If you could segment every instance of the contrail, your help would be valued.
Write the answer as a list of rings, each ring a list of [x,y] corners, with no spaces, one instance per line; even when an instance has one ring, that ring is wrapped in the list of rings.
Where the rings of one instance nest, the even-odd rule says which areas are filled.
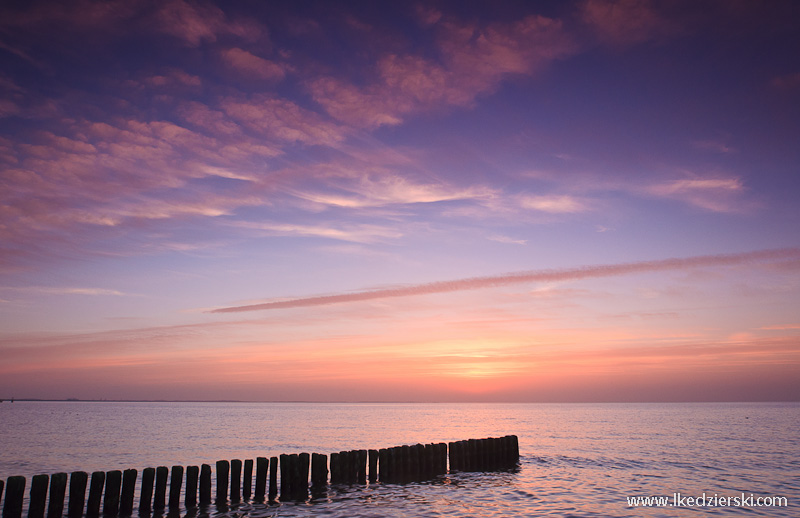
[[[787,248],[735,254],[710,255],[606,265],[597,265],[563,269],[553,269],[519,272],[493,276],[477,277],[445,281],[440,281],[400,287],[369,290],[338,294],[303,297],[264,303],[218,308],[209,313],[224,313],[309,307],[390,298],[434,294],[497,287],[534,282],[563,281],[616,276],[629,274],[653,272],[699,267],[741,265],[760,262],[790,259],[800,259],[800,248]]]

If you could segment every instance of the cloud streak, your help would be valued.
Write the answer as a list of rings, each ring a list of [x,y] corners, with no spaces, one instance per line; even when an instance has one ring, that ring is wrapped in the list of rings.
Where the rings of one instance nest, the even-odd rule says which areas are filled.
[[[256,304],[218,308],[209,313],[231,313],[249,311],[302,308],[392,298],[437,294],[498,287],[536,282],[555,282],[607,277],[704,267],[737,266],[785,260],[800,260],[800,248],[785,248],[787,249],[765,250],[736,254],[722,254],[605,265],[595,265],[563,269],[552,269],[512,273],[503,275],[468,278],[448,281],[441,281],[394,288],[379,289],[348,293],[303,297]]]

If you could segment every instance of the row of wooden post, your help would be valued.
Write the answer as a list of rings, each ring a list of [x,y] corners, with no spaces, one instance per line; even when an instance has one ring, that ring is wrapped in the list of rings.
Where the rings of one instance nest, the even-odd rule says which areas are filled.
[[[97,518],[103,516],[130,516],[134,508],[134,494],[138,473],[135,469],[87,473],[82,471],[34,476],[31,480],[28,518],[56,518],[63,518],[67,484],[69,477],[69,498],[66,504],[66,517],[74,518]],[[278,494],[278,469],[280,465],[280,500],[305,500],[309,494],[309,466],[311,470],[311,494],[322,492],[328,485],[328,463],[326,455],[301,453],[276,457],[258,457],[254,464],[253,460],[221,460],[216,463],[216,504],[252,499],[256,501],[274,500]],[[377,450],[358,450],[333,453],[330,460],[330,484],[362,484],[379,480],[383,483],[399,483],[427,480],[447,472],[448,445],[444,443],[399,446]],[[212,477],[210,464],[198,466],[173,466],[171,470],[164,466],[143,469],[138,514],[147,515],[155,511],[180,509],[180,499],[185,479],[184,504],[187,509],[212,503]],[[503,468],[515,465],[520,457],[517,437],[513,435],[499,438],[474,439],[449,443],[450,471],[474,471]],[[5,485],[2,518],[21,518],[26,481],[25,477],[11,476]],[[4,492],[4,482],[0,479],[0,497]],[[254,467],[256,492],[252,493]],[[87,483],[90,490],[86,498]]]
[[[450,471],[484,471],[508,467],[516,464],[519,458],[519,448],[517,435],[511,435],[497,438],[471,439],[449,443],[450,459]]]

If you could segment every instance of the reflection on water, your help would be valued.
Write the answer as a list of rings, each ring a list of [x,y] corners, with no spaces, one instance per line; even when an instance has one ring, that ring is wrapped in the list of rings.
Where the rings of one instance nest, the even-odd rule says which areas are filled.
[[[181,512],[180,517],[353,516],[399,517],[414,516],[458,517],[565,516],[684,516],[692,512],[728,516],[740,515],[799,516],[800,430],[800,405],[794,404],[232,404],[213,403],[19,403],[0,405],[0,477],[46,473],[137,468],[159,466],[211,464],[220,459],[245,459],[304,451],[328,454],[346,450],[516,434],[520,439],[521,460],[518,470],[483,473],[453,473],[422,483],[331,486],[324,495],[299,503],[241,503]],[[733,495],[741,492],[789,497],[789,508],[758,509],[735,507],[697,508],[631,508],[625,499],[630,496],[670,496],[674,493]]]

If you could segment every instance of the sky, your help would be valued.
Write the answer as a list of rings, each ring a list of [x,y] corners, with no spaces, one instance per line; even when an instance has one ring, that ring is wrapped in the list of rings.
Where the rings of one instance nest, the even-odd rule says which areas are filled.
[[[0,398],[297,401],[799,401],[800,390],[800,8],[796,1],[676,0],[311,2],[304,1],[73,0],[2,3],[0,7]]]

